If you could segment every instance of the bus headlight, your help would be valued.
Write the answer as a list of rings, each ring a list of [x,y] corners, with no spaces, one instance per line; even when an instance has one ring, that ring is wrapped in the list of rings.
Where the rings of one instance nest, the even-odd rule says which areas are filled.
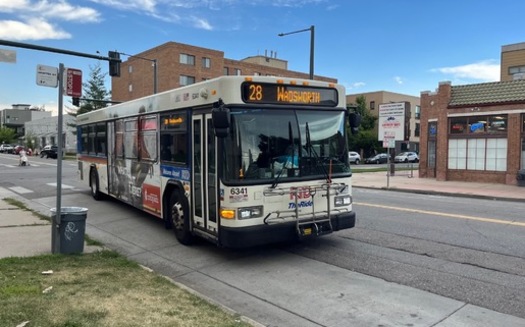
[[[262,217],[263,213],[263,207],[261,206],[256,206],[252,207],[247,207],[239,208],[237,209],[238,213],[238,218],[241,219],[246,219]]]
[[[350,195],[345,195],[343,196],[336,196],[334,199],[334,203],[335,207],[347,206],[353,203],[352,198]]]

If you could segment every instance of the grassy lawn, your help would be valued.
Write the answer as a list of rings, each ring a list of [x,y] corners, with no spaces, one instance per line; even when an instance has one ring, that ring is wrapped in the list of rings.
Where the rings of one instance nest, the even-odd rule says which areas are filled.
[[[144,269],[137,264],[112,251],[101,251],[96,253],[77,255],[46,255],[24,258],[10,258],[0,259],[0,326],[27,326],[54,327],[155,326],[250,326],[238,317],[230,314],[194,295],[178,287],[163,277]],[[50,274],[43,273],[52,270]]]

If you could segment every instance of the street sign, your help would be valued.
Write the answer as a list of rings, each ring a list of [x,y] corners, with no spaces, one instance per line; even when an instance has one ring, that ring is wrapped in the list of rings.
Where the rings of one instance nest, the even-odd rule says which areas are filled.
[[[51,87],[56,88],[58,85],[58,68],[56,67],[41,65],[37,65],[36,84],[42,86]]]
[[[395,140],[401,141],[404,140],[405,124],[405,108],[406,104],[403,102],[401,103],[393,103],[383,104],[379,105],[378,120],[378,141],[381,141],[384,134],[388,132],[388,133],[393,132]]]
[[[383,138],[383,148],[394,148],[395,146],[396,136],[396,132],[394,131],[384,131]]]
[[[66,95],[79,98],[82,94],[82,71],[78,69],[68,68],[64,68],[64,73],[63,84],[64,92]]]

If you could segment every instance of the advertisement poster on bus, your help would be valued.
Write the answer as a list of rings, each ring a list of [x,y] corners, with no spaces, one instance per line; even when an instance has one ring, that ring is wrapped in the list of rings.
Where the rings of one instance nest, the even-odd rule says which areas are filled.
[[[393,137],[397,141],[403,141],[405,136],[405,109],[406,103],[402,102],[400,103],[393,103],[383,104],[379,105],[378,130],[378,141],[389,141],[385,138],[391,139]]]

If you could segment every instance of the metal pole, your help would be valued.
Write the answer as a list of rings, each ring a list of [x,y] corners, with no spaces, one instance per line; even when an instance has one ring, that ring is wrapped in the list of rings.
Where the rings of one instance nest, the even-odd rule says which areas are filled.
[[[311,35],[310,50],[310,79],[313,80],[314,78],[314,29],[315,29],[313,24],[310,28]]]
[[[57,186],[56,197],[56,214],[55,219],[52,223],[53,228],[52,235],[54,235],[52,247],[52,253],[60,253],[60,238],[59,227],[61,223],[61,186],[62,164],[62,150],[63,144],[62,135],[63,113],[63,87],[64,83],[63,79],[64,71],[64,66],[61,62],[59,65],[58,81],[59,79],[58,89],[58,112],[57,135],[58,139],[57,148],[57,175],[56,182]]]
[[[286,33],[280,33],[277,35],[281,37],[287,35],[310,31],[311,36],[310,45],[310,60],[309,77],[312,81],[314,78],[314,39],[315,29],[314,25],[311,25],[310,28],[305,29]]]

